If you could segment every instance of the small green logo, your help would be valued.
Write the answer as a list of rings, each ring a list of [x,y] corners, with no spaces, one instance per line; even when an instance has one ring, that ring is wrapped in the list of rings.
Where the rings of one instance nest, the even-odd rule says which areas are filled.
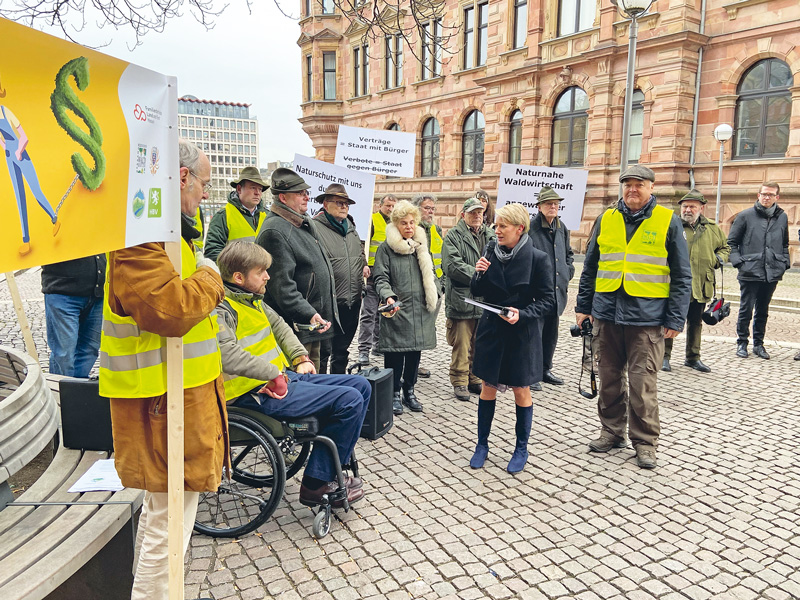
[[[161,188],[150,188],[148,196],[148,218],[160,218],[162,213],[161,206],[162,206],[161,199]]]
[[[134,217],[138,219],[142,217],[144,212],[145,202],[144,194],[141,189],[136,192],[133,198],[133,202],[132,207]]]
[[[648,245],[655,245],[657,235],[656,232],[650,231],[644,231],[642,235],[642,243]]]

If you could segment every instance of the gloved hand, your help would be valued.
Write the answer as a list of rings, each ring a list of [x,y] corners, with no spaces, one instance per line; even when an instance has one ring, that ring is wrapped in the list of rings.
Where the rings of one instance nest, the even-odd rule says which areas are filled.
[[[196,269],[204,266],[213,269],[217,274],[221,274],[220,273],[219,269],[215,262],[209,259],[205,258],[201,252],[195,252],[196,262]]]

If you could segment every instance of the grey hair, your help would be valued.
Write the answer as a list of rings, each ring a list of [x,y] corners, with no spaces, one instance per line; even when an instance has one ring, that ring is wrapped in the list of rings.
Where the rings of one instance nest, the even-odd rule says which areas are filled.
[[[382,206],[385,200],[392,200],[396,202],[398,201],[398,198],[393,194],[386,194],[381,197],[379,202],[379,206]]]
[[[415,207],[420,207],[423,202],[428,199],[432,200],[435,204],[438,201],[435,195],[431,193],[426,193],[424,194],[419,194],[415,195],[411,198],[411,202]]]
[[[200,157],[200,149],[194,144],[184,139],[179,139],[179,161],[180,167],[186,167],[191,171],[195,172],[199,169]]]

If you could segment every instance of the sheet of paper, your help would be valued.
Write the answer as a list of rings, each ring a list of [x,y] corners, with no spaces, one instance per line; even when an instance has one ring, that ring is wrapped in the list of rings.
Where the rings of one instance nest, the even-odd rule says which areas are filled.
[[[116,471],[114,464],[114,459],[96,461],[68,490],[69,493],[78,493],[96,491],[120,491],[124,488]]]
[[[465,298],[465,302],[496,314],[501,314],[503,307],[493,305],[476,301],[470,298]]]

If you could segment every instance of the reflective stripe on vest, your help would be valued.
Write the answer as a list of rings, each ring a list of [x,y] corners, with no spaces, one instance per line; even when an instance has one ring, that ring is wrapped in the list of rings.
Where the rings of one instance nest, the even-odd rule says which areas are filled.
[[[141,329],[132,317],[122,317],[112,312],[109,303],[108,277],[106,277],[100,355],[99,385],[101,396],[116,398],[144,398],[162,395],[167,390],[166,355],[166,338]],[[218,328],[216,314],[212,313],[191,329],[183,338],[183,389],[196,387],[214,380],[221,373],[221,358],[216,338]],[[194,250],[182,239],[181,243],[182,279],[186,279],[196,270]]]
[[[193,240],[193,243],[196,248],[201,251],[203,250],[204,242],[204,224],[202,218],[201,212],[199,206],[197,212],[195,216],[195,229],[200,233],[200,237]]]
[[[376,252],[379,246],[386,238],[386,228],[387,224],[383,216],[380,212],[376,212],[372,216],[373,233],[370,241],[368,263],[369,266],[374,266]]]
[[[237,316],[236,336],[238,345],[251,355],[260,357],[274,365],[282,371],[289,366],[289,364],[277,343],[267,316],[264,311],[262,301],[256,301],[256,309],[229,298],[223,301],[236,312]],[[224,380],[225,396],[227,400],[232,400],[267,382],[267,380],[258,380],[240,376],[224,374]]]
[[[228,242],[236,240],[242,240],[254,242],[260,231],[266,216],[265,212],[262,211],[258,212],[258,226],[254,232],[252,225],[247,221],[238,208],[229,202],[225,206],[228,230]]]
[[[443,275],[443,271],[441,267],[442,263],[442,256],[443,240],[437,231],[436,226],[432,224],[430,228],[431,235],[430,252],[432,256],[435,271],[437,278],[441,278]]]
[[[623,284],[625,292],[632,296],[641,297],[664,298],[669,297],[670,281],[670,271],[667,260],[666,238],[673,212],[656,204],[650,217],[642,221],[630,241],[626,243],[626,232],[624,218],[618,210],[610,209],[603,215],[600,225],[600,233],[597,239],[600,255],[595,285],[596,292],[614,292]]]

